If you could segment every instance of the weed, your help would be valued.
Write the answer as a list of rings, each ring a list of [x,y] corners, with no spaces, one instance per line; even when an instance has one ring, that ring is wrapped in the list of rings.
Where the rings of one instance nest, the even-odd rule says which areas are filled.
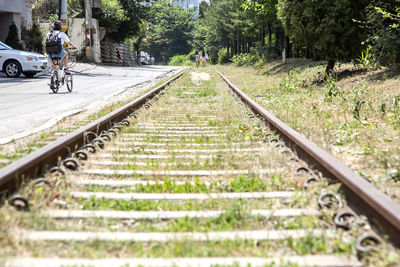
[[[283,91],[289,92],[293,92],[298,90],[300,85],[298,78],[297,79],[298,74],[296,70],[291,70],[288,75],[281,80],[279,84],[279,89]]]

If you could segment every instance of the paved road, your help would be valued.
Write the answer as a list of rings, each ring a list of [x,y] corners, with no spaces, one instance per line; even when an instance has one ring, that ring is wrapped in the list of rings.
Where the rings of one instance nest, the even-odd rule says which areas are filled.
[[[28,79],[22,76],[17,79],[6,78],[2,73],[0,79],[0,144],[4,143],[12,137],[23,135],[28,131],[41,126],[53,119],[74,111],[84,108],[100,98],[112,95],[128,87],[155,79],[157,77],[177,68],[168,66],[145,66],[133,68],[127,67],[121,67],[99,66],[87,64],[77,64],[74,69],[74,87],[72,93],[68,93],[67,89],[65,85],[59,89],[59,93],[53,94],[48,85],[49,81],[49,75],[41,75],[37,77]]]

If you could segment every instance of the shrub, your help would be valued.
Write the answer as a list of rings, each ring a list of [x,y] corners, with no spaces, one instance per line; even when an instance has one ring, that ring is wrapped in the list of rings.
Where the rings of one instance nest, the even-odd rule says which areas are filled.
[[[43,35],[41,31],[39,26],[35,23],[34,23],[31,29],[27,29],[24,27],[22,28],[21,33],[22,38],[21,38],[24,45],[24,48],[29,51],[35,51],[33,52],[43,53]]]
[[[360,66],[361,68],[370,69],[375,69],[376,67],[375,60],[374,56],[372,52],[372,47],[370,44],[362,53],[360,58],[356,59],[355,64],[356,66]]]
[[[18,29],[15,23],[13,22],[9,27],[8,35],[6,39],[5,38],[5,43],[15,49],[22,49],[22,47],[18,34]]]
[[[238,66],[244,66],[242,65],[249,66],[254,66],[255,64],[258,60],[257,56],[249,53],[243,53],[239,55],[234,55],[232,58],[233,63]]]
[[[230,60],[228,50],[227,48],[222,48],[224,49],[219,50],[218,55],[218,64],[222,64],[230,62]]]
[[[182,66],[191,65],[192,63],[188,57],[188,55],[174,55],[170,60],[168,64],[174,66]]]
[[[372,54],[376,62],[381,65],[397,68],[400,64],[400,8],[395,6],[397,5],[392,2],[388,1],[375,0],[366,8],[366,20],[361,22],[361,27],[365,28],[370,33],[365,43],[371,45],[368,52]],[[364,55],[361,57],[365,57],[365,53]]]

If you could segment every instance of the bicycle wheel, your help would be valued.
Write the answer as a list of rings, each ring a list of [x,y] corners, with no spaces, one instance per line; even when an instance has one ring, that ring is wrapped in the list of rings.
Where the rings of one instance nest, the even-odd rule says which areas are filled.
[[[65,76],[67,88],[69,92],[72,92],[73,86],[73,80],[72,76],[73,78],[72,74],[66,74]]]
[[[55,70],[52,74],[50,82],[50,87],[53,92],[53,93],[57,93],[60,86],[60,84],[58,78],[58,72],[56,71]]]

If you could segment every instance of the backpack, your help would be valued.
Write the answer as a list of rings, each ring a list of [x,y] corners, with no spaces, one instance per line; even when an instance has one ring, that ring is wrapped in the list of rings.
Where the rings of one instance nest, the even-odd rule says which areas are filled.
[[[52,55],[61,53],[62,47],[60,32],[56,33],[53,30],[48,36],[45,43],[46,45],[46,50],[47,54]]]

